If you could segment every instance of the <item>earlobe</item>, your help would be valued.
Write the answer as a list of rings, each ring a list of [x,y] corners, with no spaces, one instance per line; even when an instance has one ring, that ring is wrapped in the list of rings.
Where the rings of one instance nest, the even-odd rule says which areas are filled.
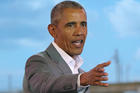
[[[51,35],[51,36],[55,38],[56,35],[55,30],[55,26],[53,24],[49,24],[48,26],[48,30]]]

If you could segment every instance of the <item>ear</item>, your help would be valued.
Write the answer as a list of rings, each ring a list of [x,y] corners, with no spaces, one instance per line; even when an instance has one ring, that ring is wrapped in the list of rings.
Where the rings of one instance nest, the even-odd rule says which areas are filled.
[[[52,24],[49,24],[48,26],[48,30],[52,37],[55,38],[56,37],[56,33],[55,29],[56,31],[56,26]]]

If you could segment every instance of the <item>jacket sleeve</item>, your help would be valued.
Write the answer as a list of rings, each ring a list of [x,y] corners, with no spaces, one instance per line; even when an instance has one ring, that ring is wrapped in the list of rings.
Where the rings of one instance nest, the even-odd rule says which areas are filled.
[[[78,74],[66,74],[58,76],[54,75],[51,71],[49,65],[43,57],[39,56],[35,55],[37,56],[31,56],[33,57],[29,58],[26,64],[25,71],[26,79],[29,85],[30,91],[32,91],[32,93],[77,93],[77,82]]]

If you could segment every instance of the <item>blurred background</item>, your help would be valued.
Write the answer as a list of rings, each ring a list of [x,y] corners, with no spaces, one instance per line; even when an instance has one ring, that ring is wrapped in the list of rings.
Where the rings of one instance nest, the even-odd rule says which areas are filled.
[[[78,2],[83,5],[87,12],[88,24],[88,34],[84,50],[81,56],[83,57],[84,61],[82,68],[86,71],[90,70],[98,64],[111,60],[112,64],[105,69],[109,74],[109,81],[106,81],[111,84],[108,88],[96,87],[91,87],[92,93],[140,93],[140,33],[140,0],[72,0]],[[54,39],[48,34],[47,26],[50,22],[50,13],[53,6],[64,0],[0,0],[0,93],[22,93],[22,84],[24,73],[24,69],[26,61],[30,56],[41,51],[45,50],[48,46]]]

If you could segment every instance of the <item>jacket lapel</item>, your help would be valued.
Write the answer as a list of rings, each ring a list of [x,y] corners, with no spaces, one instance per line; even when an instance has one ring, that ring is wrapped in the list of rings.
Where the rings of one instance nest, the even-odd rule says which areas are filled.
[[[70,74],[73,72],[71,70],[67,64],[63,59],[60,54],[59,54],[55,48],[51,43],[50,45],[45,52],[47,52],[47,53],[50,57],[57,65],[62,72],[65,73]]]

